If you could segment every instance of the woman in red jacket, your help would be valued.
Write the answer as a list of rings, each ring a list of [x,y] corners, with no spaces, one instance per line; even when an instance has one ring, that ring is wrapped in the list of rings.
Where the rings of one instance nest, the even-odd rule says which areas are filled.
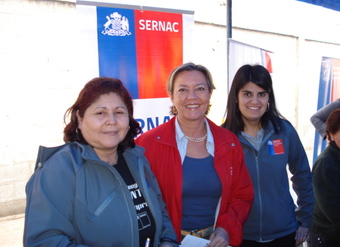
[[[236,136],[231,132],[216,125],[206,117],[210,107],[210,100],[214,86],[210,72],[204,66],[188,63],[180,66],[171,72],[167,85],[167,90],[173,105],[170,113],[175,116],[168,122],[148,131],[137,138],[136,143],[146,149],[146,156],[159,183],[164,200],[179,241],[187,234],[198,236],[211,240],[209,247],[239,246],[242,241],[242,231],[243,225],[247,218],[253,199],[253,189],[251,180],[244,162],[244,158],[242,148]]]

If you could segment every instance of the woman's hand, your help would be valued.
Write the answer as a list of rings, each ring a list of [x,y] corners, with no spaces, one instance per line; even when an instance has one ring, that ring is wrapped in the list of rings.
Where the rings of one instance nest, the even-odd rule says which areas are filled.
[[[217,227],[211,235],[209,239],[211,241],[208,246],[209,247],[228,247],[229,243],[229,238],[228,234],[225,229],[224,229],[221,227]]]
[[[308,228],[304,227],[299,227],[297,231],[296,230],[296,234],[295,238],[296,242],[295,246],[299,246],[300,245],[306,240],[308,232]]]

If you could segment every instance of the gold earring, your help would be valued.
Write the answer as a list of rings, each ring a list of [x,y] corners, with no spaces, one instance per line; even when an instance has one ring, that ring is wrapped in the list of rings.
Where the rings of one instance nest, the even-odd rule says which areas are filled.
[[[178,113],[178,112],[175,106],[173,106],[175,105],[171,106],[171,109],[170,114],[175,115],[179,114]]]

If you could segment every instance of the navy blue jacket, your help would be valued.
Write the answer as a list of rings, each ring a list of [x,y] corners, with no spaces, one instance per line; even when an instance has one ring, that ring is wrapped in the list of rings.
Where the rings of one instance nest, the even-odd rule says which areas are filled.
[[[242,134],[238,135],[243,148],[245,157],[245,161],[252,179],[254,188],[254,200],[249,217],[244,227],[244,239],[259,241],[276,239],[292,233],[298,229],[299,225],[309,228],[311,222],[313,206],[313,192],[310,166],[304,149],[296,131],[292,125],[287,120],[282,120],[286,130],[276,134],[271,124],[265,129],[263,139],[259,151],[254,148]],[[295,204],[290,192],[290,185],[287,170],[287,164],[291,175],[292,187],[297,195],[297,207]]]

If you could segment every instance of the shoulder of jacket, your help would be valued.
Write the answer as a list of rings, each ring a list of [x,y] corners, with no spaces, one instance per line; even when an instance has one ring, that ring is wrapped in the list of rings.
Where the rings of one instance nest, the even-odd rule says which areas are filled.
[[[173,118],[169,121],[160,125],[141,134],[136,140],[137,144],[142,141],[143,142],[147,142],[151,141],[155,139],[160,139],[160,137],[164,136],[168,136],[169,133],[172,128],[174,128],[174,118]]]
[[[278,125],[279,133],[275,133],[274,127],[272,122],[270,121],[265,132],[271,132],[271,135],[280,136],[281,134],[288,135],[292,134],[293,133],[297,133],[296,129],[295,128],[289,120],[285,119],[279,118],[279,122],[280,120],[283,126],[283,129],[279,126]]]
[[[38,151],[35,167],[34,171],[35,170],[36,170],[42,166],[42,164],[48,160],[57,153],[63,150],[69,144],[64,144],[62,145],[53,147],[39,146]]]
[[[298,132],[297,131],[291,122],[287,120],[283,119],[281,120],[283,123],[285,128],[286,129],[281,132],[283,133],[287,133],[287,135],[289,135],[298,136]]]
[[[290,121],[289,120],[280,118],[281,122],[284,122],[282,123],[286,126],[285,127],[289,126],[288,127],[294,128],[294,127]]]
[[[323,174],[320,172],[330,168],[337,167],[338,162],[340,159],[340,153],[335,151],[331,146],[326,147],[317,158],[313,164],[312,170],[314,177],[316,173],[317,174]]]
[[[84,162],[80,162],[84,157],[89,159],[94,157],[93,156],[94,151],[89,145],[85,145],[75,142],[69,142],[62,145],[54,147],[48,147],[40,146],[39,149],[36,165],[35,170],[41,167],[42,167],[45,162],[52,162],[53,164],[53,159],[67,159],[72,160],[74,164],[78,166]]]

